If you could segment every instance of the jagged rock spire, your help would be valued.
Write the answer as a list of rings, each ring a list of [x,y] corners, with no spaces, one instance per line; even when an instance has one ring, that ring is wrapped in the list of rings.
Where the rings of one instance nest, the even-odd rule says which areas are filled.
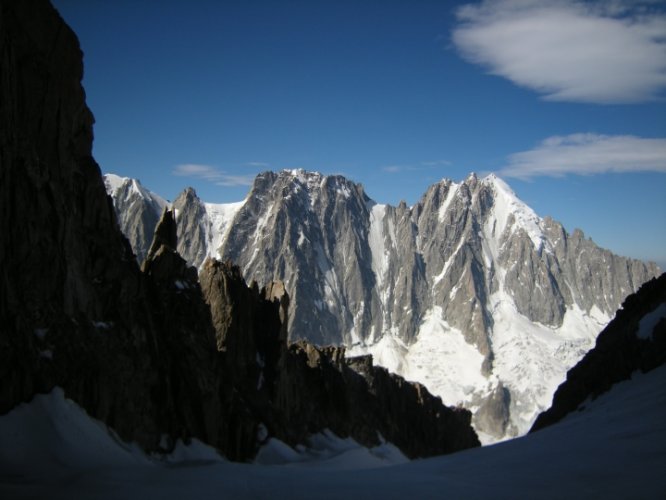
[[[147,260],[151,259],[157,252],[162,245],[163,245],[172,250],[176,250],[177,246],[177,228],[174,216],[173,210],[165,208],[159,221],[155,229],[153,240],[147,255]]]

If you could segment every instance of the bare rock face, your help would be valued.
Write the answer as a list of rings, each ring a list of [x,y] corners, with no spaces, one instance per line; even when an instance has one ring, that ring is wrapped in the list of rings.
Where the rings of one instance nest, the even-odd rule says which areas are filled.
[[[75,36],[62,22],[55,10],[45,2],[0,2],[0,52],[2,72],[0,99],[0,156],[0,226],[6,232],[0,243],[0,315],[4,326],[0,335],[6,360],[0,369],[4,373],[0,413],[39,390],[47,390],[53,383],[54,373],[62,370],[59,361],[63,350],[52,351],[52,357],[40,357],[36,339],[74,344],[86,335],[105,343],[94,324],[116,324],[120,320],[118,310],[126,310],[129,302],[141,298],[142,284],[128,244],[115,226],[113,210],[105,195],[98,168],[91,155],[93,117],[85,105],[80,81],[82,76],[81,53]]]
[[[228,366],[232,372],[233,379],[247,382],[251,388],[261,386],[262,367],[275,367],[280,346],[286,341],[280,335],[282,331],[281,310],[287,308],[288,300],[286,294],[279,296],[264,289],[260,291],[255,282],[249,288],[240,274],[240,270],[232,265],[210,259],[205,262],[200,275],[201,287],[206,301],[210,308],[216,335],[217,349],[225,353]]]
[[[238,264],[247,280],[256,279],[264,282],[286,278],[289,286],[289,293],[294,307],[290,316],[290,330],[293,340],[303,338],[321,345],[342,343],[357,322],[359,332],[372,323],[375,279],[371,267],[370,249],[367,240],[367,226],[363,223],[368,217],[367,198],[360,187],[340,176],[325,177],[318,174],[306,174],[281,175],[267,172],[257,177],[251,192],[243,206],[239,210],[218,254]],[[262,243],[255,253],[250,241],[255,240]]]
[[[510,412],[511,394],[500,382],[493,390],[489,396],[479,401],[479,407],[475,414],[476,424],[477,427],[497,436],[503,436],[510,424]]]
[[[107,193],[112,197],[118,222],[123,233],[129,241],[136,255],[137,262],[142,263],[145,259],[153,238],[154,232],[164,208],[168,205],[167,201],[143,187],[139,181],[135,179],[119,177],[113,174],[105,174],[103,178]]]
[[[666,363],[666,273],[645,283],[638,292],[627,297],[615,317],[597,338],[595,347],[587,353],[581,361],[567,373],[566,381],[561,384],[554,395],[552,407],[538,416],[531,430],[533,432],[558,422],[568,414],[575,411],[589,398],[594,398],[607,391],[615,384],[628,379],[638,370],[646,372]]]
[[[177,231],[175,219],[171,210],[165,209],[159,222],[155,229],[154,235],[146,259],[148,261],[152,260],[157,252],[163,246],[175,251],[177,244]]]
[[[179,242],[178,251],[188,262],[198,267],[203,263],[208,255],[208,236],[210,232],[210,221],[205,206],[198,197],[193,188],[187,188],[174,200],[173,207],[178,214],[178,238]]]

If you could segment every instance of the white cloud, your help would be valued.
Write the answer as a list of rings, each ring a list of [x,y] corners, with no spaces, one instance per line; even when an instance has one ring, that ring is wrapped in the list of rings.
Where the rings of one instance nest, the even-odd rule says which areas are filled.
[[[429,167],[447,166],[451,166],[453,162],[446,160],[434,160],[432,161],[425,161],[421,162],[421,165]]]
[[[258,162],[254,161],[256,162],[247,162],[245,165],[252,167],[265,168],[271,167],[270,166],[270,164],[265,162]]]
[[[652,2],[624,0],[601,2],[584,2],[573,0],[486,0],[478,5],[465,5],[457,10],[459,24],[451,36],[455,45],[465,59],[488,68],[489,73],[509,79],[517,85],[531,89],[541,94],[548,100],[599,103],[630,103],[658,99],[666,87],[666,16],[662,10],[651,6]]]
[[[429,161],[423,161],[417,164],[401,165],[395,165],[383,166],[382,170],[389,173],[397,173],[407,171],[420,171],[433,168],[449,166],[453,164],[447,160],[431,160]]]
[[[655,172],[666,173],[666,138],[643,138],[632,136],[612,136],[593,134],[575,134],[562,137],[556,136],[547,138],[534,149],[510,155],[508,165],[499,172],[503,176],[528,179],[537,176],[562,176],[568,174],[590,175],[611,172]]]
[[[215,167],[198,164],[182,164],[177,166],[173,169],[172,173],[177,176],[193,177],[205,180],[216,185],[227,187],[240,186],[251,186],[255,175],[240,175],[230,174]]]

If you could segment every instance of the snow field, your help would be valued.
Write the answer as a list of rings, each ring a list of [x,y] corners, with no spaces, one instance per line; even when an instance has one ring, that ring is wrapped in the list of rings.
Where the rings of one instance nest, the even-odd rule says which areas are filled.
[[[41,498],[68,499],[168,499],[272,498],[319,499],[345,498],[422,499],[451,498],[481,499],[500,498],[588,499],[663,498],[666,484],[666,365],[645,374],[636,374],[633,379],[622,383],[557,424],[533,434],[506,442],[445,456],[405,462],[388,443],[372,450],[356,448],[353,442],[324,433],[315,437],[308,448],[294,449],[270,440],[259,455],[270,465],[230,463],[219,458],[205,445],[188,446],[190,453],[169,461],[153,459],[109,434],[104,425],[93,420],[57,390],[48,395],[40,396],[0,418],[0,497],[15,499]]]

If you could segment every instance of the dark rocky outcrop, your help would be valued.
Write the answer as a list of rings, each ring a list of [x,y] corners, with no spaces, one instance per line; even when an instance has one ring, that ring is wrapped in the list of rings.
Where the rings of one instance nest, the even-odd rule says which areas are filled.
[[[485,429],[495,435],[503,435],[510,424],[510,414],[509,410],[511,401],[511,394],[500,382],[490,394],[489,396],[481,401],[475,415],[477,429]]]
[[[326,427],[369,444],[378,431],[404,448],[409,456],[424,456],[478,445],[466,411],[449,410],[422,389],[367,365],[365,378],[349,367],[340,351],[315,350],[307,345],[287,347],[286,334],[288,299],[280,282],[259,290],[255,283],[248,288],[236,267],[211,261],[204,268],[200,279],[177,252],[176,229],[172,212],[165,210],[141,270],[126,239],[122,236],[98,167],[91,154],[93,118],[84,101],[81,54],[76,37],[46,0],[0,1],[0,232],[0,415],[39,393],[61,386],[67,397],[113,428],[123,440],[136,442],[145,449],[167,451],[177,439],[197,438],[216,447],[233,460],[252,459],[258,447],[257,432],[263,424],[271,434],[293,444]],[[297,408],[310,409],[296,418]]]
[[[576,411],[588,398],[595,398],[607,391],[615,384],[628,379],[637,371],[647,372],[666,362],[666,311],[661,310],[666,302],[666,272],[659,277],[646,282],[637,293],[628,296],[614,318],[597,338],[596,344],[575,367],[568,371],[566,380],[556,391],[551,408],[539,415],[532,428],[532,432],[556,423],[570,413]],[[651,332],[638,333],[643,329],[648,328],[647,324],[641,322],[651,313],[656,314],[649,323],[653,323]]]
[[[86,105],[82,86],[82,55],[75,35],[46,1],[0,1],[0,227],[3,233],[0,247],[0,413],[58,385],[93,416],[111,425],[123,439],[136,442],[148,450],[159,449],[161,436],[196,437],[211,443],[219,443],[217,367],[213,330],[208,309],[197,286],[181,290],[172,284],[183,276],[176,274],[168,288],[162,284],[170,273],[156,255],[152,273],[141,273],[126,239],[121,234],[98,167],[91,154],[93,117]]]
[[[303,341],[287,344],[286,312],[289,300],[281,283],[275,282],[260,291],[256,285],[246,286],[238,267],[210,259],[204,263],[200,277],[204,296],[210,305],[216,331],[218,347],[226,357],[226,380],[231,381],[250,411],[246,420],[248,439],[255,436],[260,425],[264,425],[270,435],[293,445],[304,442],[310,434],[329,429],[341,437],[352,437],[361,444],[371,446],[379,444],[382,438],[391,441],[410,457],[427,456],[450,452],[478,445],[478,438],[470,426],[471,414],[466,410],[448,408],[421,385],[410,383],[380,367],[373,366],[371,356],[347,359],[343,347],[318,347]]]
[[[478,444],[478,439],[471,427],[471,414],[468,410],[444,407],[440,398],[432,396],[421,384],[406,382],[403,378],[390,373],[385,368],[373,366],[371,355],[346,359],[344,347],[320,348],[301,341],[292,345],[282,358],[276,390],[276,405],[285,421],[283,440],[290,442],[300,442],[316,428],[327,428],[344,437],[349,436],[368,447],[378,445],[383,438],[394,443],[409,457],[429,456],[438,454],[467,448]]]
[[[111,204],[107,198],[97,165],[91,155],[93,117],[83,101],[81,53],[75,36],[46,2],[0,2],[0,123],[0,226],[4,234],[0,242],[0,374],[3,378],[0,393],[0,413],[35,393],[49,390],[56,382],[67,386],[69,393],[78,396],[92,414],[109,421],[131,420],[133,414],[150,414],[146,397],[129,395],[121,405],[113,390],[137,378],[153,379],[154,341],[145,299],[145,285],[125,238],[119,233]],[[138,367],[132,360],[137,351],[148,345],[145,363]],[[109,390],[100,395],[99,387],[109,384]],[[104,352],[118,353],[112,362]]]

